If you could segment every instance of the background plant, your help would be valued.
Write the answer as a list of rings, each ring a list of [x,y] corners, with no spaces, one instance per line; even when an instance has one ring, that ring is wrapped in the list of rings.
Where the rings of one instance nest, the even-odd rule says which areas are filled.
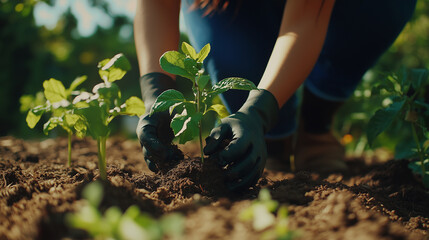
[[[103,185],[99,182],[93,182],[86,186],[82,193],[83,197],[86,201],[85,205],[75,213],[71,213],[66,216],[67,223],[70,227],[85,230],[89,235],[95,239],[113,239],[117,240],[126,239],[128,240],[133,239],[139,240],[143,239],[152,240],[165,239],[168,235],[168,239],[178,239],[183,235],[184,227],[184,218],[181,214],[175,213],[163,215],[160,219],[155,219],[148,214],[140,211],[138,207],[134,205],[129,207],[123,214],[119,207],[114,206],[110,207],[103,213],[98,209],[103,196]]]
[[[181,92],[173,89],[167,90],[160,94],[153,105],[151,110],[151,114],[156,112],[169,110],[170,114],[175,113],[170,125],[174,132],[175,136],[179,138],[179,143],[183,144],[193,139],[198,136],[200,145],[201,159],[204,160],[202,137],[202,121],[210,111],[215,111],[220,119],[230,115],[224,105],[220,104],[213,104],[212,101],[214,97],[230,89],[247,90],[257,89],[253,82],[242,78],[236,77],[227,78],[222,80],[211,87],[209,87],[210,76],[204,74],[203,63],[210,51],[210,45],[208,44],[203,47],[199,53],[188,43],[183,42],[181,48],[183,53],[176,51],[169,51],[163,54],[160,59],[160,64],[163,70],[172,74],[178,75],[190,80],[192,84],[193,99],[188,101]]]
[[[120,115],[141,116],[145,111],[144,103],[140,98],[133,96],[123,102],[120,89],[115,82],[122,79],[126,73],[131,67],[128,61],[123,54],[117,54],[111,59],[105,59],[98,64],[99,74],[103,82],[98,84],[93,87],[92,92],[82,92],[73,99],[74,112],[83,119],[86,127],[85,132],[97,141],[98,150],[99,168],[101,179],[106,179],[106,142],[110,132],[109,124],[116,116]],[[78,129],[74,128],[78,131],[83,128]]]
[[[83,123],[83,120],[80,116],[73,113],[74,106],[71,102],[73,94],[79,94],[79,91],[75,91],[77,87],[83,83],[88,78],[84,76],[76,78],[67,90],[61,82],[52,78],[43,82],[44,91],[39,93],[35,96],[25,95],[20,98],[21,106],[21,111],[28,111],[26,119],[27,125],[32,129],[34,128],[44,114],[50,114],[49,120],[43,125],[43,132],[47,135],[49,131],[50,131],[60,125],[67,133],[68,137],[68,158],[67,165],[71,167],[71,142],[73,133],[76,133],[79,137],[83,137],[85,135],[86,127]]]
[[[96,85],[92,88],[92,92],[88,92],[83,90],[74,91],[82,82],[86,80],[86,77],[79,77],[72,83],[69,89],[65,89],[64,85],[60,81],[53,79],[48,80],[43,83],[44,93],[46,100],[44,104],[31,108],[27,115],[27,122],[30,128],[34,128],[44,113],[52,113],[51,117],[44,125],[44,132],[46,133],[59,125],[68,132],[69,165],[70,165],[71,149],[71,136],[74,132],[78,137],[83,137],[89,135],[97,141],[99,165],[100,175],[101,179],[106,179],[106,142],[110,132],[109,124],[117,115],[141,116],[145,111],[145,107],[143,102],[140,98],[133,96],[129,98],[124,102],[122,98],[120,89],[115,82],[122,79],[127,72],[131,68],[130,64],[123,54],[117,54],[111,59],[105,59],[98,64],[99,72],[102,82]],[[29,96],[25,96],[20,99],[24,107],[30,104],[34,97]],[[71,100],[71,95],[76,95],[72,101]]]
[[[395,121],[399,121],[401,125],[410,129],[412,139],[411,144],[403,139],[402,144],[398,144],[396,151],[396,158],[417,158],[419,161],[413,161],[408,165],[413,171],[422,177],[425,186],[429,188],[429,131],[427,127],[429,122],[429,107],[427,94],[429,81],[429,71],[426,69],[413,69],[408,72],[404,70],[400,76],[396,75],[392,75],[373,88],[373,95],[381,94],[386,96],[385,103],[386,107],[379,109],[370,120],[367,129],[368,144],[372,144],[375,138],[389,127]]]

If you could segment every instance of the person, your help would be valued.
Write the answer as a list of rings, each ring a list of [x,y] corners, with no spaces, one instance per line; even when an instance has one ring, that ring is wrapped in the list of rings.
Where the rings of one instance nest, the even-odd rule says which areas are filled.
[[[214,84],[226,77],[239,76],[253,81],[260,90],[244,91],[227,91],[221,98],[232,115],[221,120],[221,124],[212,130],[206,141],[205,154],[210,155],[216,154],[219,164],[224,167],[229,189],[237,192],[254,185],[261,176],[268,158],[275,158],[285,162],[288,158],[292,133],[297,132],[296,146],[294,150],[296,170],[309,170],[321,172],[346,170],[343,148],[330,130],[333,116],[338,108],[353,92],[363,75],[391,45],[411,17],[417,0],[264,0],[140,0],[137,6],[134,27],[136,49],[141,77],[142,96],[148,111],[158,95],[165,90],[175,88],[175,76],[165,72],[159,67],[159,58],[164,52],[177,49],[179,44],[179,15],[181,10],[190,41],[195,48],[200,49],[207,43],[211,44],[212,50],[204,65]],[[150,115],[146,114],[140,119],[137,132],[148,167],[153,171],[158,171],[153,161],[168,161],[180,158],[180,154],[171,144],[173,136],[169,123],[172,116],[167,112]],[[300,111],[298,111],[298,102],[295,92],[303,84],[303,98]],[[227,147],[223,146],[224,140],[232,140]]]

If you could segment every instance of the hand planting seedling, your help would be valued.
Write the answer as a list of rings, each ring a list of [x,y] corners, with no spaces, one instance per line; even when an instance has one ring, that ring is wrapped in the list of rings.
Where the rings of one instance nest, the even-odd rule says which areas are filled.
[[[119,87],[114,82],[123,78],[123,77],[130,68],[130,64],[123,54],[117,54],[111,59],[105,59],[98,64],[99,74],[103,82],[94,86],[91,93],[84,91],[77,91],[78,95],[70,102],[71,93],[87,78],[85,77],[77,78],[71,85],[69,89],[66,90],[61,82],[57,80],[51,79],[44,82],[45,96],[47,100],[45,105],[38,106],[30,110],[27,116],[27,123],[32,128],[36,125],[43,113],[51,111],[53,115],[43,128],[45,132],[51,130],[58,125],[63,127],[69,134],[69,163],[70,161],[71,135],[74,131],[77,136],[83,137],[88,134],[97,141],[100,177],[103,180],[107,178],[106,173],[106,142],[110,132],[108,125],[116,116],[120,115],[141,116],[145,111],[145,107],[143,101],[137,97],[133,96],[128,99],[123,103]]]
[[[138,207],[134,205],[129,207],[123,214],[119,207],[113,206],[107,209],[104,213],[100,212],[99,207],[101,201],[103,197],[103,185],[99,182],[93,182],[84,188],[82,195],[87,202],[80,210],[75,213],[69,214],[66,217],[67,222],[70,227],[84,230],[88,232],[90,236],[96,239],[113,239],[117,240],[126,239],[147,239],[151,240],[164,239],[168,236],[172,239],[178,238],[183,234],[184,226],[184,218],[181,214],[175,213],[168,214],[163,216],[159,219],[155,219],[148,214],[140,211]]]
[[[402,79],[395,75],[389,76],[385,82],[377,86],[373,90],[373,94],[378,94],[383,90],[387,95],[388,99],[392,102],[388,107],[378,110],[370,120],[368,125],[367,132],[368,141],[371,145],[375,138],[384,131],[396,120],[400,120],[410,127],[414,143],[414,148],[406,149],[405,152],[395,154],[410,158],[418,158],[420,161],[414,161],[409,164],[409,168],[422,177],[424,185],[429,188],[429,129],[427,129],[429,117],[429,104],[424,101],[429,79],[429,71],[425,69],[412,69],[409,76],[404,70]]]
[[[198,136],[202,161],[204,161],[203,145],[202,140],[202,120],[206,117],[208,112],[212,111],[216,112],[219,118],[224,118],[229,114],[224,105],[220,104],[212,104],[213,98],[219,94],[231,89],[246,90],[257,89],[253,82],[242,78],[234,77],[224,79],[213,86],[209,88],[209,84],[210,77],[204,74],[203,63],[210,51],[210,44],[205,45],[198,54],[191,45],[184,42],[181,47],[183,53],[176,51],[169,51],[163,54],[160,59],[160,64],[163,70],[172,74],[178,75],[190,80],[192,83],[192,90],[194,97],[192,100],[187,100],[182,93],[176,90],[172,89],[165,91],[159,95],[152,107],[151,114],[158,112],[169,110],[170,114],[175,113],[170,125],[175,135],[179,139],[179,143],[183,144],[193,139]]]
[[[21,104],[21,110],[26,111],[29,109],[26,119],[27,124],[32,130],[40,120],[43,114],[50,114],[50,119],[43,125],[43,131],[46,135],[50,131],[60,125],[68,134],[68,159],[67,164],[71,167],[71,141],[73,133],[76,133],[79,137],[83,137],[85,132],[86,128],[81,117],[73,113],[74,106],[71,102],[72,95],[76,95],[80,91],[75,91],[78,86],[84,82],[87,78],[86,76],[76,78],[67,90],[61,82],[52,78],[43,82],[44,93],[37,93],[35,97],[27,95],[22,96],[20,100]],[[33,102],[37,102],[36,106],[31,106]]]

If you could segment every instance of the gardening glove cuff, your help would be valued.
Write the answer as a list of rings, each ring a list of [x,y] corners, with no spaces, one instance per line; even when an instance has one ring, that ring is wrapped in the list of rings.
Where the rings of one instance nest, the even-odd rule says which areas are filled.
[[[153,113],[155,114],[150,115],[151,107],[155,102],[157,97],[164,91],[170,89],[174,89],[176,85],[175,81],[167,75],[162,73],[155,72],[144,75],[140,79],[140,83],[142,91],[142,96],[146,109],[146,113],[140,119],[136,130],[142,149],[145,160],[150,170],[157,173],[160,170],[167,170],[172,162],[183,158],[181,151],[175,146],[171,144],[174,137],[173,131],[170,126],[171,117],[168,111]]]
[[[169,89],[176,89],[176,82],[169,76],[163,73],[158,72],[154,72],[143,75],[140,79],[140,85],[142,93],[142,98],[145,104],[147,114],[150,113],[151,108],[154,103],[159,95],[163,92]]]
[[[270,129],[274,127],[278,120],[279,114],[279,106],[276,99],[272,93],[268,91],[263,89],[257,90],[251,90],[247,99],[243,106],[237,111],[247,114],[253,118],[255,118],[254,121],[259,123],[263,128],[263,134],[267,133]]]
[[[228,117],[221,120],[222,123],[210,133],[210,136],[206,138],[206,146],[204,149],[205,154],[210,155],[217,159],[220,166],[225,169],[226,181],[227,188],[232,191],[239,191],[244,190],[255,184],[262,174],[266,163],[267,153],[264,135],[277,123],[279,109],[278,104],[275,98],[269,91],[263,90],[253,90],[249,93],[249,97],[237,113],[233,114]]]

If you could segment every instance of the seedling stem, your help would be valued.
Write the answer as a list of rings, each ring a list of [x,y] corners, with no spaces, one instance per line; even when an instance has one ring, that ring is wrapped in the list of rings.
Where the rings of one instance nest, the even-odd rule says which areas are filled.
[[[68,160],[67,164],[69,168],[71,165],[71,155],[72,139],[72,132],[70,131],[68,131]]]
[[[106,163],[105,159],[106,155],[106,143],[107,137],[99,136],[97,139],[98,154],[99,164],[100,177],[102,180],[106,180],[107,179],[106,168]]]
[[[413,137],[417,147],[417,152],[418,150],[419,157],[421,164],[421,168],[423,172],[423,175],[426,171],[424,161],[424,154],[422,149],[420,145],[420,141],[415,127],[415,123],[411,122],[411,125]]]

